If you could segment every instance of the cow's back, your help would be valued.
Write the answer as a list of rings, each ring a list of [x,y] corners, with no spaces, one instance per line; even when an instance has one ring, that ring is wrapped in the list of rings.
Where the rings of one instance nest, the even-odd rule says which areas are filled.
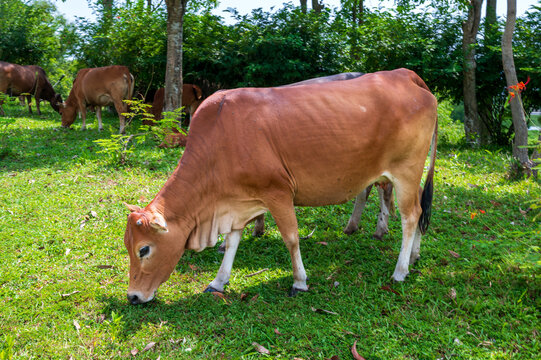
[[[35,79],[32,72],[27,69],[23,66],[6,62],[0,61],[0,91],[7,93],[12,96],[16,96],[22,93],[31,93],[35,84]]]
[[[413,72],[403,69],[397,71],[368,74],[355,79],[296,87],[270,88],[249,88],[225,91],[212,96],[205,101],[194,117],[189,136],[186,152],[193,151],[210,143],[219,144],[215,155],[219,173],[232,173],[224,181],[243,184],[247,188],[263,188],[271,183],[289,187],[294,195],[296,204],[313,206],[346,202],[395,165],[408,157],[417,158],[419,152],[427,153],[435,123],[436,102],[434,96],[415,81],[423,81]],[[413,166],[423,168],[417,161]]]
[[[120,65],[113,65],[113,66],[85,69],[80,70],[74,83],[74,88],[87,104],[101,106],[113,105],[113,99],[117,97],[121,99],[131,99],[133,92],[133,80],[128,68]]]

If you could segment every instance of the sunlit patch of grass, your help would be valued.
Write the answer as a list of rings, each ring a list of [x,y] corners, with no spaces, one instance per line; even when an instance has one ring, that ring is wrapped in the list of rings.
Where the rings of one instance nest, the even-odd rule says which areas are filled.
[[[532,222],[531,201],[541,195],[539,182],[533,179],[509,182],[505,176],[509,155],[504,151],[466,150],[447,144],[438,154],[433,216],[429,232],[423,237],[421,257],[404,284],[389,281],[400,249],[401,233],[399,217],[390,219],[390,230],[383,240],[373,240],[378,206],[376,193],[371,195],[358,232],[350,237],[342,233],[353,203],[330,207],[297,209],[300,236],[314,235],[301,241],[301,250],[309,278],[310,291],[291,298],[286,295],[292,283],[289,255],[270,215],[266,217],[267,232],[259,239],[245,231],[224,298],[201,293],[216,274],[223,256],[212,249],[186,253],[169,280],[161,286],[155,302],[135,307],[126,302],[128,259],[123,243],[126,212],[123,202],[144,206],[152,199],[176,166],[182,149],[158,149],[153,142],[140,145],[126,165],[116,167],[98,154],[94,140],[116,133],[119,119],[110,115],[105,118],[106,131],[98,132],[91,119],[89,130],[81,131],[78,121],[72,130],[60,129],[59,115],[46,108],[42,117],[28,115],[18,107],[7,108],[17,121],[7,128],[10,154],[0,160],[0,244],[3,256],[0,268],[0,333],[12,336],[0,346],[0,351],[13,350],[14,358],[90,358],[103,359],[132,357],[169,359],[260,358],[253,341],[269,349],[271,358],[328,359],[335,355],[347,360],[354,340],[361,355],[368,359],[441,358],[510,359],[534,359],[540,352],[539,334],[540,282],[539,222]],[[312,308],[336,313],[315,312]],[[246,276],[267,268],[256,276]]]

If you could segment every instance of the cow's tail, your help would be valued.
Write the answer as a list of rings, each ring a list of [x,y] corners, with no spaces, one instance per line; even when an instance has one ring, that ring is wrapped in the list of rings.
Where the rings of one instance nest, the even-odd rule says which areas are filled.
[[[436,122],[434,132],[432,137],[431,146],[430,164],[421,197],[421,206],[422,212],[418,224],[421,234],[425,234],[429,226],[431,214],[432,201],[433,197],[433,179],[435,166],[435,162],[437,146],[437,137],[438,127],[437,114],[436,117]]]
[[[130,73],[128,71],[128,78],[126,79],[128,83],[128,89],[127,100],[132,100],[133,95],[134,91],[134,76]]]

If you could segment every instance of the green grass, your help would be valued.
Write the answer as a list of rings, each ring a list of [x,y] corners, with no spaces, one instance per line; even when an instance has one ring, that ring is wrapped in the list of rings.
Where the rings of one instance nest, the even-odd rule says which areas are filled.
[[[398,218],[391,218],[389,234],[382,241],[372,240],[379,205],[373,193],[362,219],[362,230],[350,237],[342,233],[353,205],[298,209],[300,234],[305,236],[317,226],[313,236],[300,244],[311,290],[292,298],[286,296],[292,281],[289,256],[271,217],[267,215],[267,232],[262,238],[253,238],[245,230],[224,300],[201,292],[217,273],[222,256],[213,249],[184,255],[170,279],[161,286],[156,301],[140,306],[130,306],[126,299],[129,263],[123,240],[127,210],[122,202],[147,205],[177,165],[182,149],[160,149],[150,142],[137,148],[126,166],[117,166],[106,159],[93,140],[108,137],[118,129],[118,120],[111,116],[105,118],[106,130],[98,133],[94,117],[90,117],[89,130],[81,132],[79,119],[72,130],[60,129],[60,118],[47,105],[43,116],[28,116],[22,107],[14,106],[5,109],[17,121],[7,128],[7,147],[0,160],[0,301],[0,358],[98,359],[131,358],[137,348],[137,359],[251,359],[262,358],[307,359],[352,358],[350,349],[355,340],[359,353],[367,359],[539,359],[541,325],[540,226],[532,221],[531,200],[541,198],[539,182],[532,179],[512,182],[505,179],[510,154],[501,151],[469,150],[454,146],[451,140],[457,138],[457,127],[448,121],[439,133],[447,134],[438,157],[432,224],[422,243],[421,258],[404,284],[389,281],[399,253],[401,232]],[[270,351],[270,355],[259,354],[251,343],[259,343]],[[254,277],[245,276],[263,268],[270,269]],[[333,311],[336,315],[311,311],[313,308]]]

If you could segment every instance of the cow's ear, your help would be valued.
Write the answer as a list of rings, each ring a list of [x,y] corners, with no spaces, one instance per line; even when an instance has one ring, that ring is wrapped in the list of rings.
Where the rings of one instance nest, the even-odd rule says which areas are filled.
[[[157,213],[153,213],[150,222],[150,226],[156,230],[160,233],[167,233],[168,231],[167,224],[162,214]]]
[[[141,210],[141,208],[140,207],[136,205],[132,205],[125,203],[124,204],[128,209],[131,212],[137,212]]]

